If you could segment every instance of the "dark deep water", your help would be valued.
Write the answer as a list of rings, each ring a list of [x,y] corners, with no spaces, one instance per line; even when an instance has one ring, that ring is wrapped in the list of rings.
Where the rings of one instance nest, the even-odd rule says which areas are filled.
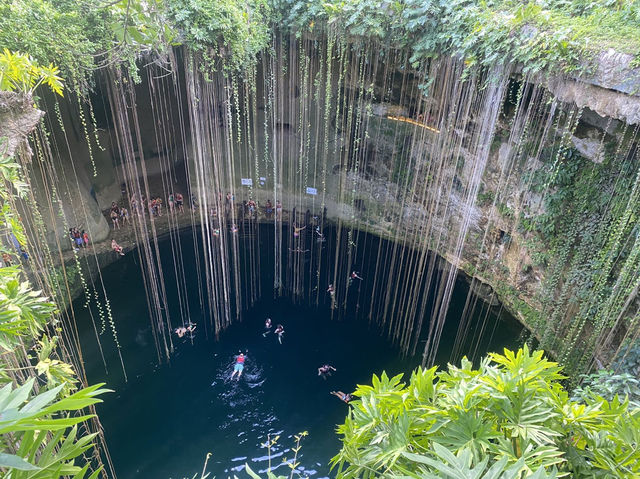
[[[272,466],[279,474],[289,474],[289,467],[281,461],[292,458],[293,435],[305,430],[310,433],[303,441],[299,468],[305,476],[330,477],[328,461],[338,451],[340,444],[334,428],[344,420],[348,407],[328,392],[332,390],[352,391],[357,384],[370,383],[371,374],[409,372],[420,363],[420,356],[404,358],[364,319],[357,319],[355,306],[350,303],[342,320],[332,319],[327,301],[318,307],[296,304],[288,298],[272,299],[273,267],[266,258],[262,267],[262,300],[244,314],[242,322],[230,326],[216,342],[205,330],[206,321],[199,306],[191,231],[180,233],[190,302],[191,320],[198,325],[194,339],[174,337],[175,353],[170,364],[158,365],[137,254],[131,252],[102,271],[107,289],[128,378],[125,384],[109,326],[101,337],[108,373],[101,360],[88,310],[82,307],[84,299],[75,303],[89,383],[104,382],[116,392],[104,396],[98,411],[118,478],[175,478],[191,477],[202,470],[206,454],[213,453],[206,469],[218,478],[238,474],[247,462],[254,471],[265,471],[268,465],[267,449],[261,446],[268,434],[281,436],[272,451]],[[477,340],[479,353],[516,346],[521,327],[513,318],[496,308],[482,303],[474,312],[466,352]],[[459,277],[440,345],[438,363],[447,364],[469,287]],[[180,323],[170,241],[160,243],[172,320],[176,326]],[[265,317],[272,317],[274,325],[282,322],[286,331],[281,346],[273,333],[263,338],[263,325]],[[249,351],[241,381],[229,381],[238,349]],[[333,365],[338,370],[325,381],[317,376],[317,368],[325,363]],[[272,230],[263,224],[260,241],[273,243]],[[382,241],[375,237],[361,233],[368,242]],[[98,331],[101,323],[96,310],[92,308]],[[371,268],[363,262],[358,268],[365,273]]]

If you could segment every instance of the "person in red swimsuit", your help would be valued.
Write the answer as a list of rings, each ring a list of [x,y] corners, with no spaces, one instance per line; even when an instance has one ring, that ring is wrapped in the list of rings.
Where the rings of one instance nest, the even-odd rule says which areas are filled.
[[[237,379],[239,380],[244,368],[245,357],[243,353],[240,353],[237,357],[233,372],[231,376],[232,380],[236,374],[237,373],[238,373],[238,377]]]

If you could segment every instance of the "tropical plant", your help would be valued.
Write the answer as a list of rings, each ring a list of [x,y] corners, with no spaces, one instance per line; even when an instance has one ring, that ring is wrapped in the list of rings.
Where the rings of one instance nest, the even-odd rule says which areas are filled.
[[[488,457],[476,465],[472,467],[472,454],[470,450],[464,449],[456,456],[445,447],[434,443],[433,458],[411,453],[404,453],[405,457],[415,462],[417,467],[415,472],[411,471],[407,472],[405,477],[420,479],[520,479],[522,476],[521,472],[524,464],[524,458],[520,458],[515,464],[508,466],[508,457],[504,457],[487,469]],[[555,471],[548,473],[541,467],[533,474],[528,479],[554,479],[558,476]]]
[[[10,383],[0,389],[0,440],[3,452],[0,452],[0,470],[7,472],[6,478],[17,479],[73,477],[80,479],[85,477],[91,464],[85,460],[83,465],[75,465],[75,460],[80,457],[93,446],[92,440],[97,433],[87,434],[79,437],[77,425],[94,416],[85,414],[73,414],[101,401],[95,397],[107,391],[100,388],[102,384],[95,385],[81,390],[73,394],[59,397],[64,385],[58,386],[38,394],[33,392],[35,378],[31,378],[24,384],[16,388]],[[96,478],[102,468],[98,468],[88,477]]]
[[[621,373],[617,374],[611,370],[600,370],[595,373],[587,375],[582,375],[582,383],[572,391],[572,400],[586,402],[588,398],[601,397],[610,401],[616,396],[623,398],[627,397],[636,407],[640,407],[640,381],[629,373]]]
[[[56,310],[55,305],[42,296],[39,291],[33,291],[28,281],[20,280],[20,271],[18,267],[0,268],[0,348],[6,351],[12,351],[19,342],[22,336],[38,337],[49,320],[51,315]]]
[[[32,95],[35,90],[39,85],[44,84],[48,85],[52,91],[61,96],[63,95],[63,79],[58,75],[59,69],[52,64],[45,66],[41,66],[28,55],[20,53],[14,53],[5,48],[0,55],[0,90],[7,91],[17,91],[24,94]]]
[[[562,377],[560,366],[544,358],[542,350],[530,353],[526,346],[515,353],[505,349],[504,354],[490,354],[477,369],[465,358],[460,367],[449,365],[446,371],[420,368],[413,372],[407,386],[401,382],[401,375],[390,378],[384,373],[379,377],[374,376],[371,385],[359,385],[354,394],[359,400],[354,401],[348,416],[338,430],[344,445],[332,461],[340,478],[367,478],[382,475],[420,477],[498,477],[545,477],[557,469],[558,476],[630,478],[640,473],[640,410],[616,398],[610,402],[602,398],[587,398],[586,403],[572,402],[561,384]],[[464,475],[454,471],[463,466],[468,468]]]

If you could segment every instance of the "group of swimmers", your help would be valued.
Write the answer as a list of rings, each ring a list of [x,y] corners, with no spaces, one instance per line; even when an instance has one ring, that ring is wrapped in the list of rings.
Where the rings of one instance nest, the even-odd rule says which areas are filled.
[[[243,371],[246,358],[245,354],[240,351],[236,358],[233,371],[230,378],[239,380]],[[325,380],[334,372],[338,370],[330,364],[325,364],[317,368],[318,376],[322,377]],[[339,391],[331,391],[330,394],[335,396],[347,404],[353,399],[352,395]],[[265,321],[265,330],[262,337],[266,337],[271,331],[273,324],[271,319],[267,318]],[[284,333],[284,329],[282,325],[278,324],[274,332],[278,337],[279,343],[282,344],[282,336]]]
[[[240,351],[236,359],[230,379],[234,379],[239,380],[242,375],[246,358],[245,354]],[[337,369],[328,364],[325,364],[318,368],[318,376],[323,377],[326,381],[326,377],[331,375],[332,370],[334,373]],[[330,394],[335,396],[347,404],[353,399],[353,395],[340,391],[331,391]]]
[[[179,327],[175,329],[175,333],[181,338],[188,332],[191,336],[193,332],[194,332],[196,328],[196,324],[194,323],[189,322],[187,326],[185,327],[186,326]]]
[[[282,343],[282,336],[285,332],[285,331],[282,325],[278,324],[274,332],[278,337],[278,340],[281,345]],[[265,319],[265,330],[262,337],[266,337],[271,331],[272,326],[272,322],[270,318]]]

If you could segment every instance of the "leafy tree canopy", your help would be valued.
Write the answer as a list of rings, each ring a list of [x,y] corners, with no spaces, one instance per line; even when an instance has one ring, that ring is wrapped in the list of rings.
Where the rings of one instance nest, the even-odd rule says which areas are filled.
[[[233,67],[242,67],[253,62],[258,53],[269,45],[270,35],[271,9],[268,0],[251,0],[244,2],[233,0],[168,0],[170,16],[186,44],[204,53],[206,58],[212,61],[218,58],[230,58]]]
[[[173,45],[184,43],[201,52],[208,60],[227,59],[226,64],[236,68],[247,66],[263,48],[268,48],[272,26],[299,32],[333,27],[352,38],[361,37],[412,49],[414,61],[442,54],[462,56],[470,64],[491,65],[504,62],[519,62],[527,70],[540,71],[560,68],[566,72],[578,70],[589,64],[589,57],[609,48],[633,54],[640,52],[640,0],[541,0],[522,3],[515,0],[221,0],[123,0],[102,3],[89,0],[0,0],[0,48],[28,54],[42,65],[57,64],[67,80],[83,87],[93,69],[115,64],[134,64],[139,55],[149,51],[162,52]]]
[[[408,46],[414,51],[413,61],[443,54],[462,56],[470,64],[492,65],[507,62],[519,62],[528,70],[538,71],[557,67],[567,72],[584,68],[591,56],[609,48],[634,54],[640,50],[640,0],[549,0],[522,2],[511,0],[385,0],[280,0],[279,4],[286,23],[298,29],[312,28],[320,21],[335,26],[348,35],[375,38],[400,46]]]
[[[94,54],[105,49],[106,43],[102,40],[106,34],[103,20],[100,16],[100,11],[87,7],[87,2],[74,0],[3,0],[0,3],[0,47],[18,53],[27,54],[41,65],[55,64],[61,68],[65,77],[69,80],[74,79],[78,81],[85,78],[85,74],[94,68]]]

